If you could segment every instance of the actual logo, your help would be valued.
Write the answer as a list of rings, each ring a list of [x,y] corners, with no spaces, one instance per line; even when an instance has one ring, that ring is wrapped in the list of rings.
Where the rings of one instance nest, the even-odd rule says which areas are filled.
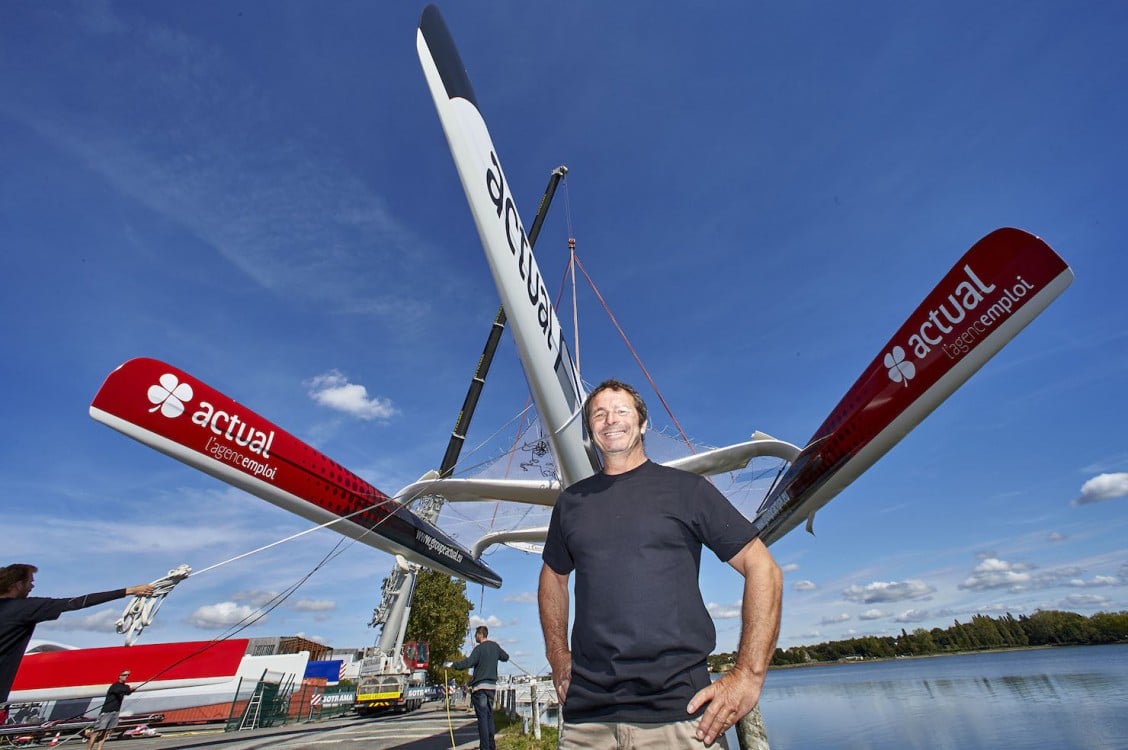
[[[906,351],[900,346],[894,346],[891,352],[886,353],[884,357],[884,364],[888,371],[889,378],[894,382],[908,387],[908,381],[916,377],[916,368],[914,364],[906,360]]]
[[[201,400],[196,411],[191,414],[191,422],[208,430],[229,442],[267,459],[276,434],[272,429],[268,432],[255,428],[239,415],[218,409],[211,403]],[[187,409],[187,403],[194,398],[194,390],[188,382],[181,382],[174,373],[165,373],[158,378],[158,383],[149,387],[147,394],[149,402],[154,405],[148,412],[152,413],[159,410],[162,415],[170,419],[180,417]],[[215,453],[215,449],[209,447],[209,452]]]
[[[180,383],[177,377],[171,373],[166,373],[159,378],[159,382],[148,389],[148,401],[155,405],[148,411],[152,413],[159,409],[162,415],[169,418],[179,417],[185,410],[185,402],[192,400],[194,393],[192,387],[187,383]]]

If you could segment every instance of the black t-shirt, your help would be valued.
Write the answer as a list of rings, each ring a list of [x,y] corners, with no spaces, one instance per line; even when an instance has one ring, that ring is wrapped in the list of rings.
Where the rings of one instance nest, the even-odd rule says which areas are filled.
[[[560,575],[575,573],[575,617],[571,638],[573,673],[563,713],[567,721],[623,721],[654,723],[685,720],[688,701],[709,682],[706,658],[715,646],[715,629],[703,602],[698,581],[702,544],[726,562],[756,536],[752,526],[713,485],[700,476],[649,462],[621,475],[597,474],[566,489],[555,504],[543,553],[543,562]]]
[[[125,589],[89,594],[69,599],[37,597],[17,598],[0,598],[0,703],[7,700],[25,650],[38,623],[56,619],[64,612],[92,606],[125,597]]]
[[[125,696],[129,695],[133,692],[133,688],[122,682],[115,682],[109,688],[106,694],[103,705],[101,709],[101,713],[115,712],[120,711]]]

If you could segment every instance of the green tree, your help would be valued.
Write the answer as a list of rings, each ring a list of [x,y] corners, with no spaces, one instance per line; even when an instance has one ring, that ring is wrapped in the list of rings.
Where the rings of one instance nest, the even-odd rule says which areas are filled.
[[[466,582],[431,570],[423,569],[418,574],[411,611],[405,633],[405,640],[426,641],[430,644],[430,666],[427,677],[432,684],[443,684],[443,663],[461,658],[460,649],[469,629],[469,614],[474,606],[466,596]],[[465,672],[450,676],[458,679],[458,674],[465,678]]]
[[[1103,643],[1109,643],[1120,642],[1128,640],[1128,612],[1123,611],[1118,613],[1104,612],[1098,612],[1090,618],[1095,634],[1096,642]]]
[[[1005,642],[998,625],[994,619],[986,615],[976,614],[967,628],[973,633],[978,648],[986,649],[991,648],[998,648],[1004,646]]]

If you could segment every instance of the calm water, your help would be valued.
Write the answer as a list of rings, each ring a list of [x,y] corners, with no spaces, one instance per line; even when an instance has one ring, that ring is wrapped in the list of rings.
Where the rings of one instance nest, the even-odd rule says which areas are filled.
[[[811,667],[770,671],[760,703],[772,750],[1128,750],[1128,644],[992,653]],[[730,749],[738,750],[735,733],[729,732]]]

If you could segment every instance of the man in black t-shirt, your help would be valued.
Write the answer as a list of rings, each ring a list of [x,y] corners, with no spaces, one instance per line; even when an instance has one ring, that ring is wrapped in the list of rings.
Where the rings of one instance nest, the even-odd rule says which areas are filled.
[[[119,675],[118,680],[109,687],[96,722],[89,730],[87,750],[93,750],[97,741],[97,750],[101,750],[110,733],[119,724],[119,714],[125,696],[130,694],[135,690],[126,683],[130,674],[129,670],[123,670]]]
[[[151,584],[145,584],[109,591],[89,594],[68,599],[29,596],[35,585],[34,576],[38,569],[30,564],[13,564],[0,568],[0,705],[6,702],[24,653],[38,623],[57,619],[64,612],[90,607],[128,596],[151,596],[155,589]]]
[[[723,733],[756,706],[778,635],[782,592],[782,573],[750,524],[705,478],[653,463],[646,456],[642,440],[647,426],[646,405],[633,387],[610,379],[596,388],[584,403],[585,424],[603,459],[603,471],[564,490],[555,504],[543,553],[538,598],[547,654],[564,715],[561,749],[594,747],[675,748],[725,743]],[[715,630],[702,599],[698,581],[702,545],[744,575],[741,639],[734,669],[711,684],[705,660],[715,646]],[[576,613],[569,650],[567,635],[570,575],[575,572]]]

